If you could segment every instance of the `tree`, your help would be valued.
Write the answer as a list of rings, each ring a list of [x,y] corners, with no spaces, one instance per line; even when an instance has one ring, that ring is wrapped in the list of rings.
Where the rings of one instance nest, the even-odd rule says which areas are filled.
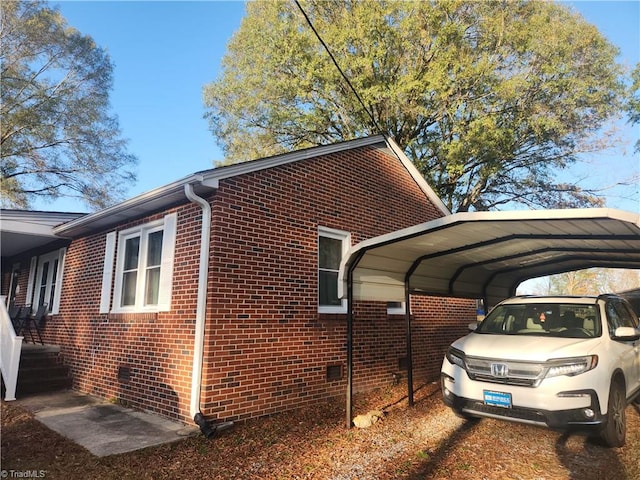
[[[567,295],[594,295],[613,292],[622,292],[640,287],[640,271],[627,269],[603,268],[592,268],[548,276],[549,286],[548,294]]]
[[[552,295],[592,295],[601,293],[599,286],[599,281],[601,274],[598,269],[583,269],[585,270],[572,271],[560,274],[553,275],[549,277],[549,293]]]
[[[101,208],[121,198],[124,193],[124,185],[134,181],[136,175],[130,170],[138,160],[126,151],[126,141],[121,138],[117,117],[109,115],[109,92],[112,86],[112,65],[108,56],[91,38],[70,27],[57,10],[47,7],[45,3],[29,1],[7,1],[2,3],[2,21],[0,33],[2,48],[0,52],[2,83],[0,112],[2,119],[0,181],[3,206],[26,209],[34,198],[69,196],[80,198],[91,207]]]
[[[622,69],[615,61],[617,51],[595,27],[564,5],[535,1],[482,1],[442,0],[411,2],[353,0],[340,2],[302,1],[304,10],[371,114],[370,119],[293,2],[248,2],[246,17],[228,45],[220,78],[204,87],[203,97],[210,128],[231,162],[383,132],[397,141],[452,211],[489,210],[514,202],[534,208],[599,206],[603,203],[595,191],[583,191],[578,185],[556,181],[557,172],[576,162],[580,153],[598,151],[612,142],[601,128],[620,111],[623,95]]]
[[[627,105],[627,109],[629,116],[629,122],[633,125],[640,124],[640,64],[637,64],[631,75],[632,84],[631,87],[631,91]],[[640,154],[640,140],[637,140],[635,146],[635,152]]]

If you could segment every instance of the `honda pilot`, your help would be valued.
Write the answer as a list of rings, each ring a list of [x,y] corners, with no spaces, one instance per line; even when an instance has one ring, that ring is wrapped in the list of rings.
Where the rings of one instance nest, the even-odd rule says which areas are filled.
[[[540,425],[559,430],[585,430],[600,437],[610,448],[624,445],[626,433],[625,406],[640,394],[640,340],[639,319],[629,304],[621,297],[610,294],[590,297],[556,296],[521,296],[508,299],[497,305],[481,323],[470,324],[471,333],[453,343],[446,352],[441,371],[443,401],[460,416],[467,418],[486,417]]]

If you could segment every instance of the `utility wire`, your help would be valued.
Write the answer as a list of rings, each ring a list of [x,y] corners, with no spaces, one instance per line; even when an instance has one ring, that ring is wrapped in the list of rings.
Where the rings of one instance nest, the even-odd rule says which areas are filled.
[[[386,135],[378,124],[370,111],[366,106],[358,93],[351,83],[349,79],[340,67],[332,53],[315,28],[310,19],[299,2],[298,0],[294,0],[296,4],[305,18],[308,24],[326,51],[341,75],[354,94],[364,111],[366,112],[372,123],[379,133],[386,137]]]

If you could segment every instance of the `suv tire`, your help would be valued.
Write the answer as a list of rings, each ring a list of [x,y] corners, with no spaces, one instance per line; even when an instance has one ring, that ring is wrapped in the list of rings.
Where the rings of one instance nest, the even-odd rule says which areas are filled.
[[[622,382],[614,380],[611,385],[609,395],[607,419],[600,433],[602,439],[608,447],[621,447],[625,445],[626,427],[626,418],[625,414],[626,406],[626,400],[624,384]]]

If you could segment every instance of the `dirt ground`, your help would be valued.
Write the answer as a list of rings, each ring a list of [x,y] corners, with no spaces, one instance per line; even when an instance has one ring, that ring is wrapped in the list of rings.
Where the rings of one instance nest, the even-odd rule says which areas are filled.
[[[478,479],[497,480],[514,479],[631,480],[640,478],[640,407],[632,405],[627,408],[627,442],[624,448],[608,449],[584,436],[566,435],[536,427],[492,420],[466,422],[456,417],[442,404],[439,386],[433,382],[417,389],[414,408],[407,407],[405,385],[399,385],[355,397],[355,415],[377,409],[385,411],[384,417],[367,429],[345,429],[344,398],[338,398],[320,405],[241,423],[210,440],[198,435],[170,444],[125,454],[99,458],[42,425],[28,412],[9,402],[2,402],[1,461],[2,478],[24,478],[27,471],[34,478],[59,479],[223,479],[279,480],[283,479],[361,480]]]

